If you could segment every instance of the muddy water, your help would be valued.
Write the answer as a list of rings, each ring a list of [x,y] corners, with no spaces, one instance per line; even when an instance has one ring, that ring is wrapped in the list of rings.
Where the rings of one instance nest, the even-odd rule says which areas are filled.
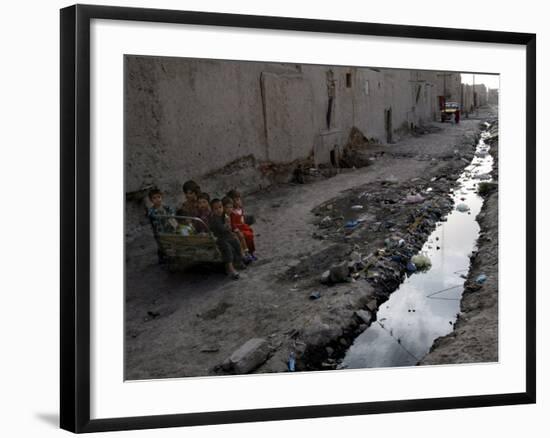
[[[484,131],[476,147],[476,155],[458,179],[458,186],[448,195],[455,201],[455,209],[447,215],[447,220],[439,223],[420,251],[430,258],[432,265],[428,271],[415,273],[406,279],[400,286],[380,308],[377,314],[377,320],[355,340],[342,361],[340,368],[363,368],[409,366],[414,365],[427,354],[434,340],[451,332],[459,312],[464,280],[469,268],[469,256],[476,247],[479,227],[475,219],[482,206],[483,199],[475,192],[480,181],[491,181],[488,173],[492,171],[493,159],[488,153],[489,147],[484,141],[486,134]],[[462,203],[469,207],[469,211],[463,212],[456,209]]]

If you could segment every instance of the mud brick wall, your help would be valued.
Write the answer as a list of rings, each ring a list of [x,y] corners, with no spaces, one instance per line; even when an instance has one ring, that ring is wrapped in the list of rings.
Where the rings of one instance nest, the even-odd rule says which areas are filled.
[[[396,141],[413,126],[435,120],[437,113],[437,72],[430,72],[354,67],[345,67],[141,56],[127,55],[125,59],[125,126],[124,130],[126,210],[126,229],[127,241],[147,232],[148,223],[142,215],[148,188],[159,187],[164,191],[167,204],[178,206],[182,200],[182,182],[194,178],[210,195],[219,196],[232,188],[238,188],[246,194],[290,177],[293,163],[307,159],[316,165],[330,162],[332,152],[340,153],[353,126],[359,128],[366,137],[383,143]],[[274,168],[287,169],[281,175],[263,170]]]

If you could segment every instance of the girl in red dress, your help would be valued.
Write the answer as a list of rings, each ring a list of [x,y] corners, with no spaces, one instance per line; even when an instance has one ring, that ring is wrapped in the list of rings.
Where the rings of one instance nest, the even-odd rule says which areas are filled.
[[[255,252],[254,233],[251,227],[245,223],[245,218],[241,195],[237,190],[232,190],[226,195],[233,200],[233,208],[231,214],[230,213],[231,227],[235,230],[239,230],[244,237],[251,259],[256,260]]]

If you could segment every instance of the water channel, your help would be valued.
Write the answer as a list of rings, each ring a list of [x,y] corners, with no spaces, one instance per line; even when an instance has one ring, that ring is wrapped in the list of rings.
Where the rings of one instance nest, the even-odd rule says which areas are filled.
[[[470,263],[469,257],[475,249],[479,231],[479,225],[475,219],[483,204],[483,198],[477,194],[477,186],[482,181],[491,181],[490,173],[493,167],[493,159],[489,152],[489,147],[484,140],[488,136],[488,131],[483,131],[476,147],[475,156],[459,177],[457,187],[448,194],[454,201],[454,210],[448,214],[445,221],[439,222],[420,252],[428,256],[432,264],[431,268],[424,272],[417,272],[408,277],[379,309],[376,321],[356,339],[346,354],[339,368],[368,368],[410,366],[418,363],[428,352],[435,339],[451,332],[460,309],[460,301],[463,291],[463,287]],[[464,207],[459,204],[465,204],[469,211],[459,211]]]

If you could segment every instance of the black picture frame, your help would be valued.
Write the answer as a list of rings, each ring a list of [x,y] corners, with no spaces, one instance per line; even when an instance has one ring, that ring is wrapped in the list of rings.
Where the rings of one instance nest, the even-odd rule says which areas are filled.
[[[102,6],[74,5],[61,10],[60,30],[61,138],[61,273],[60,308],[61,312],[60,385],[60,427],[76,433],[201,425],[372,414],[536,403],[536,323],[535,306],[536,226],[536,172],[536,38],[535,34],[352,22],[292,18]],[[92,19],[122,20],[298,31],[446,40],[451,41],[499,43],[526,46],[526,143],[527,149],[526,246],[526,391],[514,393],[344,404],[179,414],[116,418],[90,419],[90,115],[90,23]]]

